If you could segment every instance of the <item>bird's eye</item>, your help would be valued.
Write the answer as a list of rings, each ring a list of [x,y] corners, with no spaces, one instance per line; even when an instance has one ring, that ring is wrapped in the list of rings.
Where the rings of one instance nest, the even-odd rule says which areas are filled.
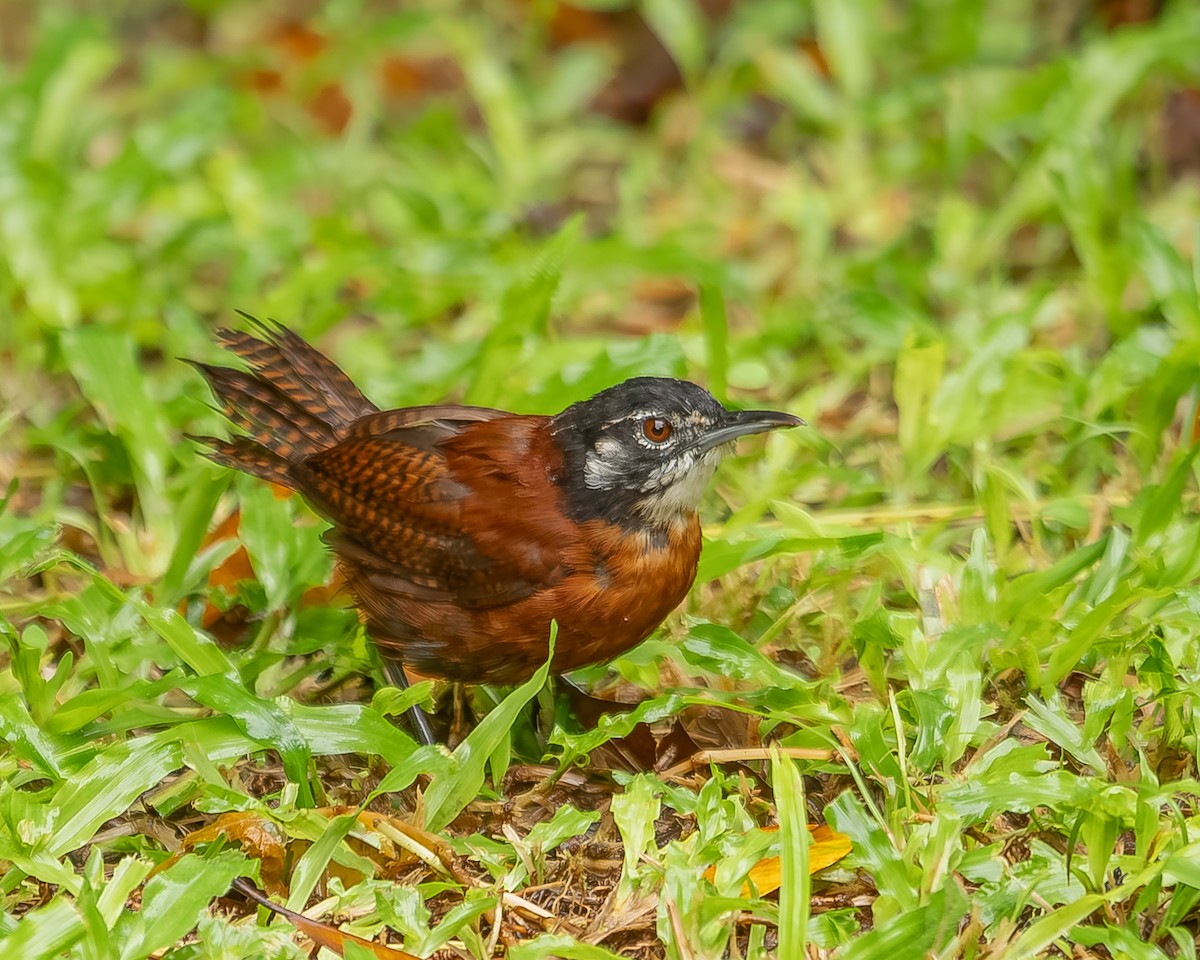
[[[660,418],[649,417],[645,419],[642,425],[642,432],[646,439],[656,444],[666,443],[674,430],[670,421]]]

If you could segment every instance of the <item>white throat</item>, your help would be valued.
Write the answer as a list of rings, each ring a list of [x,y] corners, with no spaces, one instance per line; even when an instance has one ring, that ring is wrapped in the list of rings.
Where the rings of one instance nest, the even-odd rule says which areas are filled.
[[[691,516],[696,510],[722,458],[723,450],[716,448],[697,456],[687,455],[663,465],[642,488],[644,495],[638,502],[638,512],[650,526],[666,527],[678,519]]]

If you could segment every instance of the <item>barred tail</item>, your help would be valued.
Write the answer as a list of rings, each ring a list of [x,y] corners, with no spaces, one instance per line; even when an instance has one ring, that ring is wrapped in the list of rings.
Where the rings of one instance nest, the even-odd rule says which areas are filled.
[[[261,479],[293,489],[296,485],[290,474],[288,461],[263,445],[247,437],[237,437],[228,441],[209,436],[187,434],[188,438],[207,447],[203,454],[210,460],[222,466],[241,471]]]
[[[209,447],[208,457],[216,462],[289,487],[295,486],[289,474],[289,462],[323,451],[341,439],[357,419],[379,409],[363,395],[344,372],[295,333],[274,322],[264,324],[245,314],[257,327],[262,339],[245,332],[223,329],[217,332],[218,341],[249,364],[249,372],[188,360],[204,376],[227,417],[247,434],[227,441],[206,437],[193,438]]]

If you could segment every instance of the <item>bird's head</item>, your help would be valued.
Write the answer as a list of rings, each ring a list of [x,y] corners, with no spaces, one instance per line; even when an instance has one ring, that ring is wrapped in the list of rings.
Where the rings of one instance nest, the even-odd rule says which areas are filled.
[[[783,412],[728,410],[704,388],[690,382],[667,378],[638,377],[607,389],[586,400],[574,404],[552,419],[551,430],[564,451],[564,473],[558,478],[575,519],[601,518],[625,526],[665,528],[677,519],[693,514],[719,462],[732,451],[734,440],[744,435],[804,424],[801,418]]]

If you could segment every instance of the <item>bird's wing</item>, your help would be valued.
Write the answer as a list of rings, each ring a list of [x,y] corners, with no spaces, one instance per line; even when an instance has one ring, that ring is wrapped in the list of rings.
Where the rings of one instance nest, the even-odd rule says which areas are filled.
[[[565,573],[549,522],[553,495],[547,475],[531,463],[529,445],[541,418],[520,417],[489,409],[446,405],[381,412],[356,423],[350,437],[290,466],[297,485],[334,526],[328,537],[335,550],[376,592],[425,601],[451,601],[463,607],[482,608],[512,603],[558,581]]]

